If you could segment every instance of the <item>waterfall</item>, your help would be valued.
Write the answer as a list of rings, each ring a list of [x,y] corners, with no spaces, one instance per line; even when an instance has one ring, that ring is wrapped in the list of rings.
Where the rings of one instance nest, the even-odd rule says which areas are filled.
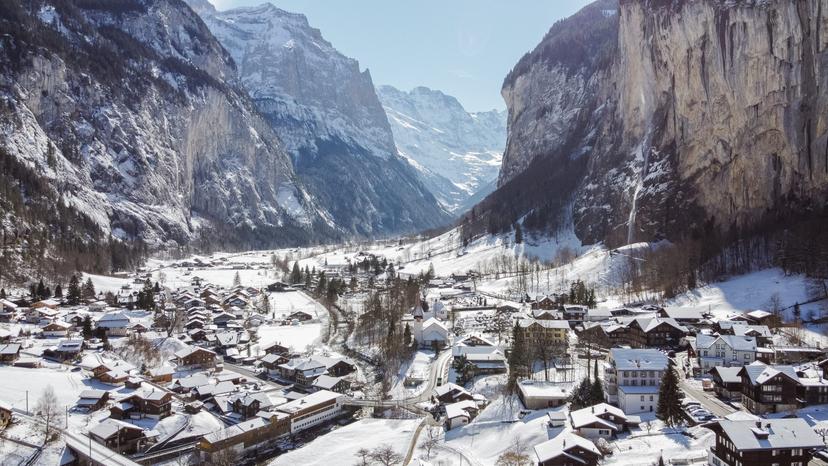
[[[643,139],[637,149],[638,154],[637,159],[642,159],[641,167],[639,171],[638,178],[632,197],[630,210],[627,223],[627,244],[632,244],[634,240],[635,225],[637,210],[637,200],[648,172],[650,153],[650,139],[651,129],[649,124],[647,130]]]

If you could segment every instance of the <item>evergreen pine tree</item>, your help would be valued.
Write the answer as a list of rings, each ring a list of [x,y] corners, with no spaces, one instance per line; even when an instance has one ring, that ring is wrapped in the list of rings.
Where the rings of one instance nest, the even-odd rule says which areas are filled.
[[[63,292],[61,284],[57,284],[54,291],[54,297],[58,299],[62,299],[63,297]]]
[[[81,295],[83,299],[87,300],[91,300],[95,298],[96,294],[95,288],[91,278],[88,278],[83,287]]]
[[[404,344],[407,346],[411,344],[412,336],[411,329],[409,323],[406,323],[404,330]]]
[[[523,241],[523,237],[521,225],[517,223],[516,222],[514,226],[515,234],[515,244],[521,244]]]
[[[236,272],[233,280],[233,286],[236,287],[241,285],[241,281],[240,274],[237,270]]]
[[[296,284],[301,282],[302,281],[301,276],[302,278],[301,270],[300,272],[298,261],[296,261],[293,266],[290,277],[290,280],[291,284]]]
[[[6,299],[6,293],[4,288],[0,289],[0,299]]]
[[[519,377],[523,376],[526,370],[525,364],[526,352],[526,347],[522,332],[516,322],[512,331],[512,345],[508,360],[509,369],[508,388],[511,393],[515,392],[517,388],[517,382]]]
[[[35,298],[39,300],[42,300],[47,298],[46,294],[46,288],[43,279],[41,278],[38,283],[36,289],[36,294]]]
[[[570,410],[575,410],[590,406],[591,386],[588,377],[584,377],[578,387],[573,391],[569,398],[570,406]]]
[[[682,417],[679,383],[674,364],[672,359],[668,359],[668,367],[662,378],[659,389],[659,398],[656,413],[657,417],[665,422],[668,426],[672,427],[681,423]]]
[[[81,289],[78,277],[73,274],[70,279],[68,288],[67,293],[67,303],[70,305],[76,305],[80,304],[81,296]]]
[[[598,362],[596,359],[594,368],[593,381],[592,381],[590,394],[591,404],[596,404],[600,403],[604,401],[604,393],[602,381],[599,377],[598,370]]]
[[[84,319],[82,323],[82,334],[84,339],[88,339],[92,337],[93,333],[91,316],[87,315]]]

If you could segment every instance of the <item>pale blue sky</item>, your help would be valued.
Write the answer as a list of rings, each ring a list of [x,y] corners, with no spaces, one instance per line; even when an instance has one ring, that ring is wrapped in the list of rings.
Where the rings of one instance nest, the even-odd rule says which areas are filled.
[[[362,68],[369,68],[375,84],[389,84],[405,90],[421,85],[441,90],[458,98],[468,111],[475,111],[506,108],[499,94],[503,78],[522,55],[533,48],[555,21],[570,15],[591,1],[587,0],[270,0],[275,5],[286,10],[306,14],[311,25],[320,29],[324,37],[345,55],[358,59]],[[211,0],[220,11],[238,6],[259,5],[266,0]]]

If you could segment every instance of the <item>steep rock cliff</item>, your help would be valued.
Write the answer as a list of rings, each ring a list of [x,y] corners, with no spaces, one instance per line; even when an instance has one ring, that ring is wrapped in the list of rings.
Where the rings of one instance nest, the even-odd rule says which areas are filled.
[[[612,244],[663,238],[679,238],[711,230],[722,232],[745,231],[793,211],[804,214],[825,204],[828,183],[828,137],[826,125],[826,21],[824,0],[734,2],[715,0],[640,1],[622,0],[619,6],[610,1],[598,1],[571,18],[556,24],[538,48],[523,58],[504,82],[503,94],[509,108],[509,140],[499,181],[500,190],[480,205],[483,212],[508,213],[511,219],[542,208],[553,218],[567,203],[574,203],[573,220],[577,234],[586,242],[606,241]],[[523,186],[529,177],[561,180],[553,197]],[[593,39],[574,54],[571,38]],[[521,199],[512,210],[504,210],[512,198]]]
[[[358,62],[341,54],[310,25],[304,15],[287,12],[270,4],[219,11],[203,1],[192,0],[190,4],[201,15],[212,32],[232,56],[237,66],[241,82],[271,126],[278,134],[293,159],[297,173],[313,195],[327,210],[336,224],[347,232],[367,236],[416,231],[441,225],[449,219],[429,190],[420,181],[416,172],[397,152],[389,123],[378,99],[368,70],[361,71]]]
[[[56,201],[70,206],[91,220],[106,235],[125,240],[140,240],[154,247],[175,247],[199,240],[234,247],[297,243],[334,234],[294,175],[291,162],[269,126],[260,118],[246,94],[234,87],[235,67],[232,60],[192,10],[178,0],[123,0],[108,2],[85,0],[53,0],[5,4],[0,10],[4,34],[0,41],[0,97],[3,109],[0,121],[0,144],[6,153],[48,184]],[[17,227],[7,218],[3,230]]]
[[[466,111],[457,99],[440,91],[419,87],[407,92],[386,85],[378,88],[377,93],[388,116],[397,148],[418,171],[423,182],[447,210],[460,215],[493,190],[501,162],[506,133],[506,112],[494,110],[474,113]]]

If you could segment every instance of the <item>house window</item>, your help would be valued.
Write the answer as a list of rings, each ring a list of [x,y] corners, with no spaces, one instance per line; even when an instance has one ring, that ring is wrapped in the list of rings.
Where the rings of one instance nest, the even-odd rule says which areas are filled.
[[[645,401],[645,396],[642,395],[640,398],[640,401],[643,401],[641,402]]]
[[[791,453],[793,457],[794,456],[801,456],[803,453],[803,449],[793,449]]]
[[[772,456],[777,456],[779,455],[779,451],[777,450],[772,450],[771,452]]]

